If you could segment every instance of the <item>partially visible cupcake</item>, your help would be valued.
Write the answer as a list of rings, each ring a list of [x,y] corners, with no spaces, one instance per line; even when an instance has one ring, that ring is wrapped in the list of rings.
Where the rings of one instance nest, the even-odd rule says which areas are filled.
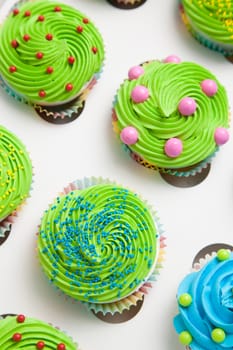
[[[233,8],[233,3],[227,0],[221,1],[214,0],[210,2],[209,0],[180,0],[180,9],[182,20],[191,34],[203,45],[228,57],[233,56],[233,22],[232,18]]]
[[[133,192],[107,180],[100,178],[86,178],[72,182],[44,213],[40,225],[38,239],[38,252],[39,260],[46,275],[53,284],[73,299],[81,301],[100,318],[110,322],[115,322],[114,318],[117,314],[118,322],[122,322],[132,317],[126,312],[141,301],[150,288],[157,275],[163,259],[164,238],[156,215],[148,204]],[[103,318],[107,313],[107,319]]]
[[[1,350],[31,349],[40,350],[45,349],[58,350],[77,350],[78,346],[71,338],[59,329],[54,327],[50,324],[44,322],[31,317],[26,317],[22,314],[17,315],[6,315],[0,316],[0,346]]]
[[[0,29],[0,72],[1,84],[9,94],[19,100],[32,105],[38,114],[44,119],[52,123],[61,124],[69,122],[77,118],[82,111],[88,94],[97,81],[102,70],[104,57],[104,47],[103,40],[98,30],[90,19],[75,8],[56,1],[38,0],[36,1],[26,1],[16,5],[3,23]]]
[[[11,230],[11,226],[18,209],[28,196],[31,188],[32,178],[32,164],[28,153],[22,142],[11,132],[4,127],[0,126],[0,201],[0,244],[2,244],[7,238]]]
[[[205,169],[220,146],[227,142],[229,137],[228,129],[229,125],[229,104],[225,89],[213,74],[205,68],[193,62],[183,62],[176,56],[172,55],[161,61],[157,60],[148,61],[131,68],[128,73],[128,77],[121,85],[118,90],[114,101],[112,117],[114,130],[125,149],[131,156],[135,160],[144,166],[159,171],[163,177],[174,179],[180,177],[191,180]]]
[[[116,7],[120,9],[133,9],[138,7],[144,4],[147,0],[107,0],[109,3]]]
[[[177,298],[179,314],[174,318],[174,326],[178,334],[181,344],[192,350],[224,350],[233,348],[233,299],[232,295],[233,281],[233,247],[228,248],[226,245],[216,251],[210,249],[213,247],[207,247],[209,251],[199,262],[194,261],[194,270],[182,280],[178,288]]]

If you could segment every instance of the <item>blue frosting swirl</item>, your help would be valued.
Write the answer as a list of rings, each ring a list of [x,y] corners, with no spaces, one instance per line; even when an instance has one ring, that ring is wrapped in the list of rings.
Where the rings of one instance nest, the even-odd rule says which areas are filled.
[[[183,279],[178,288],[177,298],[178,302],[179,313],[174,319],[174,326],[177,333],[188,332],[191,336],[191,340],[190,344],[186,344],[193,350],[223,350],[233,349],[233,253],[230,253],[228,259],[222,261],[217,256],[204,265],[201,270],[191,273]],[[220,329],[224,336],[222,340],[215,341],[212,332],[216,329]],[[182,306],[180,301],[182,295],[186,294],[187,292],[191,301],[188,305]]]

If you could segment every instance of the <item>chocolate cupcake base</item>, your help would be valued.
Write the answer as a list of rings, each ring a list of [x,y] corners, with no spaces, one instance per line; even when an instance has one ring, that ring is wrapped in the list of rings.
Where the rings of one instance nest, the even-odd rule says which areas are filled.
[[[128,3],[126,4],[117,2],[119,1],[113,0],[107,0],[110,4],[120,9],[134,9],[144,4],[147,0],[141,0],[140,2],[136,2],[133,4]]]
[[[112,315],[109,311],[105,314],[99,311],[97,313],[93,311],[95,310],[91,310],[96,317],[105,322],[114,324],[118,323],[122,323],[128,321],[136,316],[141,309],[144,301],[144,296],[141,301],[139,299],[136,305],[132,305],[129,309],[125,309],[122,313],[117,312],[113,314]]]
[[[160,176],[168,183],[174,186],[182,188],[186,188],[195,186],[199,184],[204,181],[207,177],[210,171],[211,166],[210,164],[206,164],[208,165],[204,168],[199,172],[198,171],[195,175],[183,176],[178,176],[174,175],[164,172],[160,171]]]
[[[205,259],[205,256],[208,254],[212,254],[210,253],[216,252],[220,249],[228,249],[231,251],[233,251],[233,246],[228,244],[222,243],[213,243],[215,244],[211,244],[207,246],[206,246],[199,251],[194,258],[192,264],[192,266],[193,268],[196,263],[199,263],[200,259]]]
[[[2,236],[0,236],[0,245],[2,245],[8,238],[11,232],[11,229],[12,225],[8,225],[7,229],[5,229],[4,222],[5,221],[1,222],[0,223],[0,232],[2,227],[3,229],[4,235]]]
[[[34,105],[34,108],[37,113],[41,118],[50,123],[60,125],[69,123],[73,121],[78,118],[84,109],[85,105],[85,100],[81,101],[78,104],[76,108],[74,108],[74,103],[76,104],[79,100],[75,100],[65,104],[56,106],[48,106]],[[68,114],[67,111],[71,109],[72,107],[72,112]]]

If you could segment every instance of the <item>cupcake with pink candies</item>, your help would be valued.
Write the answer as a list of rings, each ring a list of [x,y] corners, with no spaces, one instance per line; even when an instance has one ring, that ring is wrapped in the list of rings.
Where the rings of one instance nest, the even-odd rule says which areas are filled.
[[[120,9],[133,9],[138,7],[144,4],[147,0],[107,0],[110,4]]]
[[[113,105],[112,117],[114,130],[119,140],[129,155],[140,164],[150,169],[157,170],[166,181],[176,186],[185,187],[196,185],[203,181],[209,173],[211,160],[216,153],[229,139],[229,106],[227,94],[225,88],[209,70],[193,62],[181,62],[179,57],[172,55],[162,60],[151,60],[129,69],[128,76],[121,85],[117,92]]]

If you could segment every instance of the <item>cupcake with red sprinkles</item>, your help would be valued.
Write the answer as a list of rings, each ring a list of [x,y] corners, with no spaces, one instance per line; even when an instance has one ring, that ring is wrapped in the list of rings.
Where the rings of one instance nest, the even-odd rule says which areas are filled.
[[[165,244],[161,226],[158,221],[156,212],[143,200],[135,193],[113,182],[99,178],[86,178],[75,181],[67,186],[64,191],[51,205],[44,213],[40,225],[38,237],[38,257],[44,271],[51,283],[68,296],[83,303],[98,317],[108,322],[123,322],[133,317],[140,310],[144,297],[148,292],[156,279],[163,260]]]
[[[114,130],[120,142],[133,159],[147,168],[158,170],[163,178],[168,182],[177,186],[184,187],[195,185],[203,181],[208,174],[213,156],[229,139],[229,103],[225,88],[208,69],[193,62],[182,62],[178,56],[171,55],[164,59],[148,61],[130,68],[128,72],[128,76],[120,86],[114,99],[112,117]]]
[[[37,0],[17,3],[3,23],[0,29],[0,84],[8,93],[17,99],[31,105],[40,116],[49,122],[60,124],[70,122],[77,118],[83,110],[87,96],[97,81],[102,70],[104,57],[104,46],[102,37],[90,18],[71,6],[55,1]]]
[[[55,350],[78,350],[78,346],[70,337],[60,330],[45,322],[36,319],[31,317],[27,317],[22,314],[16,315],[9,314],[7,315],[0,316],[0,346],[1,350],[26,349],[44,350],[48,349]]]

